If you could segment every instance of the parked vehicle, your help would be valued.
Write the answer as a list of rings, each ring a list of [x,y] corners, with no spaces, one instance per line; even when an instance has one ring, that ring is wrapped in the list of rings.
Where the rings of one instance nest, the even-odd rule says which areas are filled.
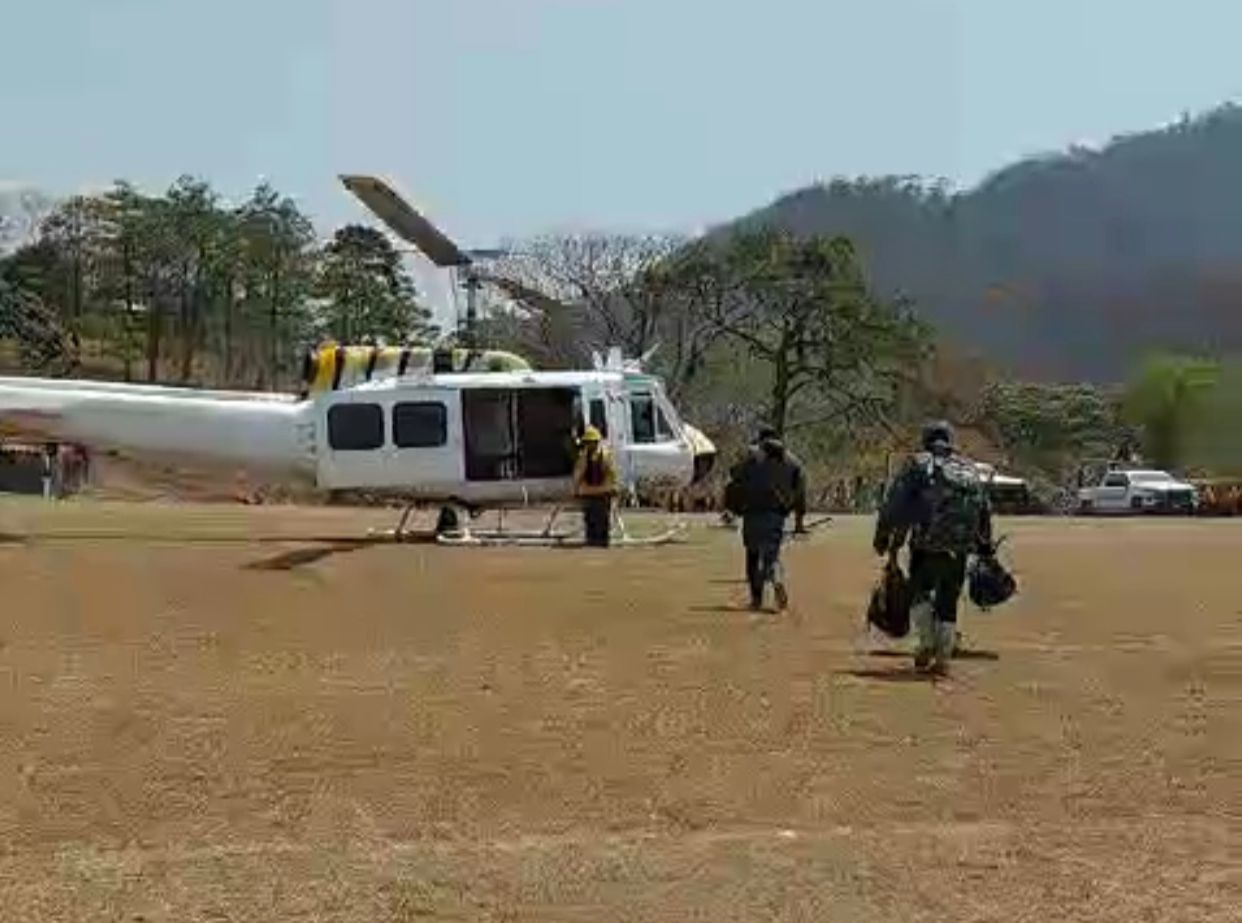
[[[987,487],[988,492],[994,511],[1003,514],[1030,514],[1040,512],[1039,505],[1025,480],[1009,475],[1001,474],[990,464],[979,462],[976,466]]]
[[[1106,472],[1098,484],[1082,487],[1078,492],[1078,511],[1083,514],[1195,513],[1198,503],[1198,492],[1193,485],[1176,479],[1171,474],[1159,470],[1115,467]]]

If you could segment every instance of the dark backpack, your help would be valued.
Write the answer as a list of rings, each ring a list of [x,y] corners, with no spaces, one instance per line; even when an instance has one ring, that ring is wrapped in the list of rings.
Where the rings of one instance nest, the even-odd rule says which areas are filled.
[[[972,549],[978,540],[981,517],[986,497],[984,484],[976,468],[966,459],[956,456],[942,459],[927,455],[920,458],[920,463],[925,466],[927,480],[923,492],[923,502],[926,517],[920,530],[919,545],[934,550],[963,551]]]

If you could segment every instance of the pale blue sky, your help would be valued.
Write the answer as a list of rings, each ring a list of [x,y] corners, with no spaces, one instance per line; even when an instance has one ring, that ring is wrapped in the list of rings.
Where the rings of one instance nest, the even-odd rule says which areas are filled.
[[[763,204],[781,192],[833,174],[904,172],[941,175],[966,185],[1015,157],[1152,126],[1242,95],[1242,3],[1235,0],[850,0],[318,0],[0,0],[0,182],[30,183],[58,193],[124,176],[145,187],[161,188],[183,171],[205,176],[229,196],[241,196],[263,175],[300,200],[322,229],[363,214],[334,179],[342,170],[388,174],[450,232],[477,246],[499,237],[568,226],[691,230]]]

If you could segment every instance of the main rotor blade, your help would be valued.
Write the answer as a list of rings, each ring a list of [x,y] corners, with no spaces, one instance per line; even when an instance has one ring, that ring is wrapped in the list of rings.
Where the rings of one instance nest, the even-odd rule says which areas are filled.
[[[375,177],[363,175],[342,175],[340,179],[347,189],[401,238],[414,245],[439,267],[468,266],[472,261],[456,244],[416,210],[386,182]]]
[[[511,251],[500,248],[472,248],[467,250],[463,251],[467,256],[473,260],[497,260],[502,259],[511,255]]]

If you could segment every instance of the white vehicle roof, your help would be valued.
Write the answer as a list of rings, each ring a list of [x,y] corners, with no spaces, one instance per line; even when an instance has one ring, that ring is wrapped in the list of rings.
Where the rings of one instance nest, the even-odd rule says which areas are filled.
[[[654,386],[660,380],[650,375],[612,371],[533,371],[450,373],[406,376],[360,383],[347,390],[359,393],[367,393],[426,388],[515,388],[549,386],[573,387],[588,384],[618,383],[630,381]]]

